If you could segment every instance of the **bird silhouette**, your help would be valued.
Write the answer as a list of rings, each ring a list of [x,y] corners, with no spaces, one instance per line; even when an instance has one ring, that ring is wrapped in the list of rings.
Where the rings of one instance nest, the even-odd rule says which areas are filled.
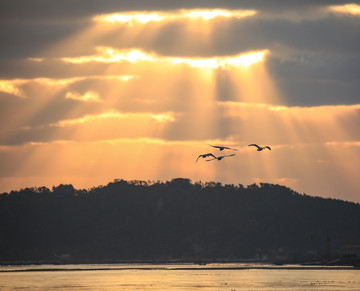
[[[202,158],[205,158],[211,156],[215,158],[216,158],[215,155],[214,155],[211,153],[206,153],[208,154],[203,154],[198,156],[196,160],[196,164],[198,160],[200,157]]]
[[[208,145],[215,148],[217,148],[221,151],[224,151],[222,150],[227,149],[237,151],[237,149],[231,148],[224,146],[212,145]]]
[[[265,149],[267,149],[271,150],[272,149],[268,146],[264,146],[264,147],[259,146],[256,144],[251,144],[247,146],[255,146],[257,149],[257,151],[261,151]]]
[[[227,155],[216,157],[215,157],[212,159],[206,160],[207,162],[210,161],[217,160],[221,160],[226,157],[234,156],[236,154],[230,154],[232,155]]]

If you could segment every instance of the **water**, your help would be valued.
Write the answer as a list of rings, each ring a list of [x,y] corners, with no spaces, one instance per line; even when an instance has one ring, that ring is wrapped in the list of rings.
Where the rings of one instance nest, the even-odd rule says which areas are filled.
[[[4,291],[25,290],[127,290],[184,290],[210,291],[221,290],[235,291],[248,290],[258,291],[287,290],[324,290],[328,291],[343,290],[360,290],[360,270],[351,268],[326,268],[318,267],[286,266],[231,264],[210,264],[205,266],[193,265],[127,265],[116,264],[112,265],[55,265],[27,266],[0,266],[0,290]]]

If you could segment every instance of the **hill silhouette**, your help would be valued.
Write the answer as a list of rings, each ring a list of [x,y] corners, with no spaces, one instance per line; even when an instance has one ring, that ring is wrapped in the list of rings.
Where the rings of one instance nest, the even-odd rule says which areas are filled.
[[[215,182],[193,183],[188,179],[178,178],[165,182],[133,181],[116,180],[105,186],[100,186],[89,189],[76,189],[71,185],[54,186],[51,190],[45,187],[27,188],[0,195],[0,262],[26,262],[30,261],[47,262],[68,261],[72,262],[169,261],[264,260],[285,262],[322,261],[329,261],[342,255],[341,249],[346,246],[360,244],[360,204],[332,199],[327,199],[300,194],[284,186],[264,183],[248,185],[224,185]]]

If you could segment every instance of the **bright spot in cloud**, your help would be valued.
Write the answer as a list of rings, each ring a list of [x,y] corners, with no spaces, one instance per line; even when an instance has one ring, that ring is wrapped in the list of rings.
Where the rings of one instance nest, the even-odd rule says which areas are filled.
[[[76,92],[68,92],[65,97],[68,99],[70,99],[87,102],[99,102],[101,101],[97,92],[89,91],[82,95]]]
[[[24,84],[24,80],[20,80],[17,79],[13,80],[0,80],[0,91],[17,96],[17,97],[26,98],[26,96],[23,92],[19,87],[20,86],[23,84]]]
[[[353,3],[349,3],[349,4],[329,6],[329,9],[334,12],[348,14],[356,15],[360,15],[360,5]]]
[[[203,68],[210,68],[215,69],[221,67],[225,68],[231,66],[235,67],[240,66],[247,67],[251,65],[262,61],[264,57],[269,52],[265,49],[264,51],[247,53],[230,57],[218,57],[205,59],[185,58],[175,58],[169,59],[174,63],[183,63],[187,64],[192,67]]]
[[[250,52],[233,56],[228,56],[208,58],[184,58],[160,56],[135,49],[129,50],[120,50],[104,47],[96,47],[97,54],[89,56],[83,56],[72,58],[62,58],[63,62],[76,63],[74,64],[83,63],[94,62],[109,63],[125,61],[133,63],[141,61],[156,62],[169,62],[173,64],[186,64],[192,67],[199,68],[210,68],[215,69],[221,67],[225,68],[231,66],[235,67],[238,66],[242,66],[246,67],[264,60],[262,59],[270,52],[266,50]]]
[[[195,19],[209,20],[220,17],[229,18],[236,18],[238,19],[246,17],[255,15],[257,12],[253,10],[233,10],[216,9],[212,10],[178,10],[174,12],[165,12],[157,11],[147,12],[143,11],[131,12],[117,13],[100,15],[95,17],[94,21],[98,22],[119,23],[128,23],[129,25],[133,25],[136,22],[142,23],[166,21],[173,20],[179,20],[188,18]]]
[[[102,22],[119,23],[117,22],[124,23],[128,23],[132,24],[134,21],[142,23],[146,23],[152,21],[160,21],[164,19],[164,16],[156,12],[152,13],[138,12],[131,12],[133,13],[121,14],[110,14],[97,16],[93,19],[96,21]]]
[[[28,58],[27,60],[31,61],[32,62],[38,62],[39,63],[44,61],[44,58]]]
[[[235,66],[244,66],[246,67],[259,62],[263,61],[264,56],[266,56],[269,52],[268,50],[264,50],[262,51],[239,55],[231,58],[226,58],[222,61],[223,65],[221,66],[228,66],[226,65]]]
[[[186,17],[191,18],[201,18],[205,20],[208,20],[219,17],[232,18],[241,18],[249,16],[252,16],[256,14],[256,11],[252,10],[229,10],[218,9],[214,10],[200,10],[184,11],[183,15]]]
[[[151,54],[147,54],[139,50],[134,49],[130,50],[119,50],[111,48],[105,47],[96,47],[97,54],[90,56],[84,56],[72,58],[62,58],[62,61],[76,64],[92,62],[109,63],[124,61],[132,62],[141,61],[150,61],[154,59],[154,58]]]

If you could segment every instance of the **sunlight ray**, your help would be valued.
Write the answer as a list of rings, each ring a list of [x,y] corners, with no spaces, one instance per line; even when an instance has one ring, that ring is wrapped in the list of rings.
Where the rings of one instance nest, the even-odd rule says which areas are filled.
[[[356,185],[356,181],[353,174],[356,167],[344,164],[349,160],[349,156],[341,157],[341,151],[331,152],[323,144],[332,141],[349,141],[356,136],[357,127],[353,125],[359,121],[360,104],[307,107],[291,107],[266,104],[258,104],[239,102],[216,102],[224,111],[224,115],[234,119],[233,126],[243,128],[240,137],[276,145],[281,141],[289,146],[279,148],[272,146],[273,150],[271,153],[259,154],[255,152],[249,152],[249,164],[248,171],[251,176],[259,176],[266,180],[272,180],[293,172],[293,176],[302,177],[297,186],[302,187],[306,182],[311,183],[312,177],[300,172],[296,172],[288,166],[295,155],[298,169],[313,168],[312,173],[323,168],[327,164],[316,164],[316,161],[325,161],[341,171],[351,185]],[[355,149],[348,154],[356,156]],[[292,145],[296,145],[296,150]]]
[[[16,105],[21,103],[22,109],[6,126],[13,130],[8,133],[23,137],[8,139],[15,143],[26,143],[17,147],[7,147],[8,131],[1,136],[4,146],[0,148],[1,161],[11,161],[5,154],[12,156],[14,163],[9,166],[14,179],[40,179],[84,185],[107,182],[115,178],[136,179],[169,179],[182,176],[197,180],[212,180],[230,183],[277,181],[305,189],[304,185],[315,184],[317,174],[326,182],[326,175],[336,176],[352,185],[357,187],[356,166],[349,162],[356,161],[359,153],[357,126],[360,116],[360,105],[339,105],[304,107],[285,106],[285,98],[270,74],[269,66],[270,47],[243,45],[224,50],[214,43],[222,32],[232,31],[243,19],[257,15],[256,10],[194,9],[165,11],[134,11],[98,15],[88,20],[88,27],[52,45],[48,50],[27,59],[28,64],[47,67],[54,64],[51,76],[69,76],[60,78],[52,78],[45,74],[28,79],[0,80],[0,91]],[[207,144],[222,144],[238,149],[236,155],[224,161],[194,163],[197,156],[208,152],[220,154]],[[359,15],[359,6],[355,4],[329,6],[326,15],[333,15],[329,12]],[[271,151],[258,152],[247,147],[250,142],[271,146]],[[327,184],[315,189],[332,189]],[[242,51],[246,47],[255,50]]]

